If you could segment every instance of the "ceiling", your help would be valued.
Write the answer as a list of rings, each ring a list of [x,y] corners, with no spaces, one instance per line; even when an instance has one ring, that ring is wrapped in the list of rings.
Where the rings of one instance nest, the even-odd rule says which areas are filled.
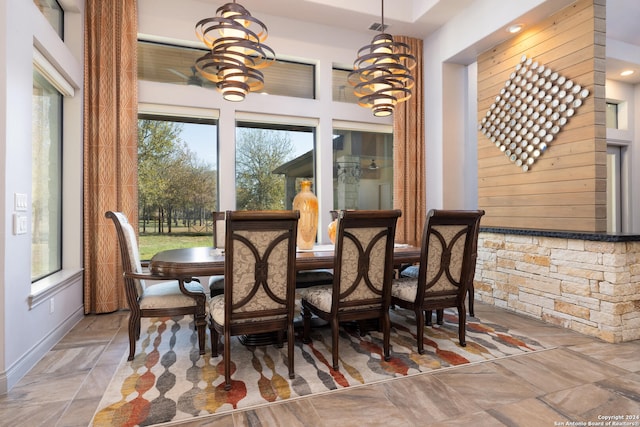
[[[361,32],[368,30],[372,24],[381,22],[382,12],[382,1],[364,0],[242,0],[238,1],[255,16],[259,18],[263,15],[277,16]],[[386,3],[384,13],[384,24],[388,26],[387,31],[391,34],[399,34],[421,38],[425,38],[477,0],[393,0]],[[607,37],[640,47],[640,31],[636,28],[640,22],[640,2],[636,0],[606,0],[607,8]],[[640,83],[640,57],[636,64],[615,60],[607,61],[607,78],[635,84]],[[565,3],[555,0],[548,2],[547,8],[537,8],[530,17],[521,17],[526,23],[526,18],[541,19],[540,13],[554,13],[548,8],[561,7]],[[496,44],[505,39],[504,34],[498,34],[483,42]],[[632,76],[624,78],[618,75],[623,68],[632,68],[636,71]],[[223,4],[225,0],[200,0],[216,8]]]

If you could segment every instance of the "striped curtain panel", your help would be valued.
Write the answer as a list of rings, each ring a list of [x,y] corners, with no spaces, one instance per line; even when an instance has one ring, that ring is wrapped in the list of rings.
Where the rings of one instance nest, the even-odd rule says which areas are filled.
[[[123,211],[133,225],[137,224],[137,0],[86,0],[84,92],[84,267],[84,303],[85,313],[105,313],[127,308],[124,292],[119,248],[113,223],[105,217],[106,210]]]
[[[419,246],[423,228],[426,220],[425,165],[425,153],[423,89],[423,40],[402,36],[394,36],[394,40],[408,44],[412,54],[417,58],[417,64],[412,74],[416,80],[411,99],[397,105],[394,114],[394,208],[402,210],[402,215],[398,220],[396,232],[396,241],[416,244]]]

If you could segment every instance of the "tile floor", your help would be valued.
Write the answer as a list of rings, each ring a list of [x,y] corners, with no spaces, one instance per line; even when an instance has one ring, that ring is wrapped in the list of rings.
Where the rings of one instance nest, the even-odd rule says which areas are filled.
[[[183,426],[389,426],[531,426],[535,427],[580,425],[640,426],[640,341],[612,344],[490,306],[477,303],[476,316],[482,320],[508,325],[512,330],[541,342],[548,350],[374,384],[193,421],[171,424]],[[7,395],[0,396],[0,426],[87,426],[118,363],[127,348],[127,312],[105,315],[87,316],[44,357]],[[607,417],[623,417],[616,420]]]

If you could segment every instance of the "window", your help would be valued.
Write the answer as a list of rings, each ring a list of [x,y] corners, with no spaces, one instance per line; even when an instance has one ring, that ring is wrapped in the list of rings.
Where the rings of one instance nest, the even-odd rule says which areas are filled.
[[[60,5],[57,0],[33,0],[35,5],[36,5],[60,37],[63,40],[64,20],[64,14],[62,9]]]
[[[207,50],[145,41],[138,41],[138,78],[142,80],[204,87],[214,89],[216,85],[200,75],[195,68],[196,60],[205,54]],[[270,94],[313,99],[315,98],[315,65],[280,60],[276,60],[273,64],[261,70],[263,72],[265,85],[263,91]]]
[[[141,259],[149,259],[161,249],[202,246],[210,246],[212,241],[212,226],[211,213],[217,209],[218,192],[217,161],[217,121],[213,119],[205,119],[164,117],[140,114],[138,124],[138,167],[139,247]]]
[[[61,270],[62,264],[62,94],[55,89],[53,85],[38,72],[34,70],[33,77],[33,92],[32,106],[33,110],[32,151],[32,247],[31,279],[33,282]]]
[[[314,177],[314,128],[305,126],[277,125],[239,121],[236,125],[236,209],[241,210],[272,210],[291,209],[293,200],[299,188],[299,181]]]
[[[353,103],[357,104],[358,100],[353,91],[353,86],[348,81],[348,76],[351,71],[333,67],[332,72],[332,92],[334,101]]]
[[[333,148],[333,159],[334,163],[333,180],[334,209],[393,209],[393,137],[391,133],[375,132],[352,130],[334,129]]]
[[[618,103],[607,102],[606,107],[606,128],[614,129],[618,129]]]

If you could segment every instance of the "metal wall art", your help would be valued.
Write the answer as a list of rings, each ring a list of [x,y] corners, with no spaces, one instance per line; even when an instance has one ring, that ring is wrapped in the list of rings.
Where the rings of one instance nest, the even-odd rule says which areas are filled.
[[[499,148],[511,162],[526,172],[545,151],[568,121],[577,111],[589,94],[589,90],[577,84],[547,67],[523,55],[498,95],[481,121],[479,128],[487,138]]]

